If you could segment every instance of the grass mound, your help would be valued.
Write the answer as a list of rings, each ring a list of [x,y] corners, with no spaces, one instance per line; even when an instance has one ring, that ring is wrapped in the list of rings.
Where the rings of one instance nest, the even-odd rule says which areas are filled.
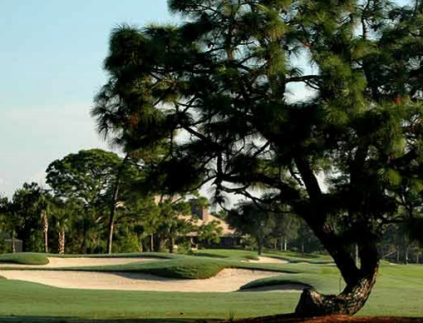
[[[205,279],[210,278],[216,275],[222,270],[226,268],[235,268],[240,269],[268,271],[286,273],[299,273],[295,265],[281,266],[277,264],[267,264],[249,263],[244,261],[238,257],[234,258],[209,257],[203,256],[171,255],[171,259],[166,259],[157,261],[145,262],[136,262],[126,264],[76,267],[56,268],[43,267],[41,268],[20,268],[20,270],[40,270],[63,271],[81,271],[104,272],[115,272],[142,273],[154,275],[167,278],[186,279]],[[1,270],[15,270],[16,268],[5,265]],[[163,254],[161,258],[169,257],[169,255]],[[44,257],[48,260],[46,256],[42,254],[38,256]],[[147,255],[145,256],[155,257],[155,255]]]
[[[49,262],[48,258],[46,254],[36,253],[17,253],[13,254],[9,253],[7,254],[1,254],[0,257],[0,265],[3,264],[12,264],[35,265],[45,265],[49,263]]]
[[[43,270],[78,271],[112,272],[145,273],[167,278],[186,279],[205,279],[213,277],[218,274],[221,270],[228,268],[233,268],[251,270],[269,271],[287,273],[297,273],[298,271],[294,269],[271,265],[254,264],[242,262],[238,260],[233,260],[225,259],[190,256],[181,256],[174,259],[148,262],[141,262],[119,265],[97,266],[81,267],[59,268],[43,268]],[[25,268],[22,270],[33,270],[33,268]],[[2,268],[7,270],[8,268]]]
[[[179,256],[175,254],[153,252],[144,252],[142,253],[124,253],[102,254],[67,254],[63,255],[53,254],[49,254],[49,257],[62,258],[150,258],[173,259]]]
[[[218,261],[208,260],[197,261],[196,259],[188,259],[184,260],[175,260],[171,261],[167,264],[163,265],[162,263],[150,264],[150,266],[144,266],[148,268],[142,268],[140,272],[148,273],[164,277],[172,278],[187,279],[205,279],[210,278],[216,275],[225,268],[225,265]]]
[[[128,272],[145,273],[167,278],[186,279],[205,279],[210,278],[216,275],[225,268],[230,265],[224,262],[212,259],[198,258],[199,259],[182,258],[146,263],[134,263],[122,265],[108,266],[99,266],[76,268],[66,268],[65,270],[73,271],[77,270],[86,271],[115,272]]]
[[[202,257],[215,258],[224,259],[229,257],[227,256],[216,254],[205,252],[197,252],[193,254],[195,255],[193,256]]]

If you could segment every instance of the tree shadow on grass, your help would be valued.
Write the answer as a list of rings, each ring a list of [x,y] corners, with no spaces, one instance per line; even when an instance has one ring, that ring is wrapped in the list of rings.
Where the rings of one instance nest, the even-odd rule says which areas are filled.
[[[90,319],[70,317],[63,317],[41,316],[0,316],[0,323],[151,323],[215,323],[222,322],[222,320],[212,319],[183,319],[161,318],[152,318],[120,319],[119,318],[113,319]]]

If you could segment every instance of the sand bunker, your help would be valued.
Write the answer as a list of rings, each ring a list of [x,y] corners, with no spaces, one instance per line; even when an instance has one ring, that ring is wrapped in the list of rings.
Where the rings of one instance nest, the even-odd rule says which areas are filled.
[[[285,264],[289,262],[287,261],[279,258],[267,257],[261,257],[260,255],[259,260],[248,260],[248,262],[255,263],[264,263],[281,264]]]
[[[63,288],[88,289],[121,290],[165,291],[192,292],[231,292],[239,290],[241,286],[258,279],[282,275],[279,273],[265,271],[238,269],[224,269],[219,274],[212,278],[199,280],[175,279],[170,279],[146,274],[132,273],[120,273],[116,272],[110,273],[71,271],[42,271],[32,270],[28,271],[10,270],[0,271],[0,275],[8,279],[28,281]]]
[[[122,258],[87,258],[89,257],[81,258],[76,257],[74,258],[63,258],[49,257],[49,263],[45,265],[28,265],[12,264],[0,263],[0,267],[23,268],[56,268],[79,267],[98,266],[119,265],[140,262],[149,262],[163,260],[165,259],[161,258],[140,257]]]

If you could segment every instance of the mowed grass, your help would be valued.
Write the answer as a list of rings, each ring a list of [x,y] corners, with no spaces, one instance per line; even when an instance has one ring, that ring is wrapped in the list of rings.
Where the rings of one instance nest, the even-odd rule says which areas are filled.
[[[64,255],[41,253],[8,253],[4,254],[0,254],[0,266],[6,264],[13,264],[36,265],[44,265],[49,263],[48,257],[67,258],[154,258],[173,259],[174,257],[178,257],[178,255],[167,254],[163,253],[135,253],[109,254],[100,254],[86,255],[74,254]]]
[[[284,252],[268,251],[264,252],[262,256],[267,257],[271,257],[286,260],[292,263],[301,263],[328,264],[333,262],[330,256],[317,254],[304,254],[292,252]],[[254,260],[258,259],[257,251],[242,250],[220,249],[211,249],[207,250],[198,252],[199,255],[203,256],[216,257],[227,258],[250,259]]]
[[[62,289],[45,286],[38,284],[16,281],[0,280],[0,289],[5,297],[0,303],[0,316],[43,317],[66,317],[100,319],[133,318],[159,318],[163,319],[170,318],[215,318],[228,319],[232,311],[237,318],[281,313],[282,312],[292,312],[299,294],[294,293],[281,297],[275,293],[264,294],[260,293],[191,293],[157,292],[107,291]]]
[[[70,270],[81,270],[143,272],[170,277],[198,279],[212,276],[224,268],[239,268],[277,271],[282,272],[280,276],[258,280],[244,286],[249,292],[217,293],[193,293],[87,290],[61,289],[27,282],[0,280],[0,289],[2,293],[0,304],[0,317],[14,315],[25,321],[35,318],[59,317],[65,323],[68,318],[105,319],[139,318],[148,319],[159,319],[166,323],[169,319],[228,319],[233,316],[240,318],[289,313],[293,312],[300,296],[300,292],[258,292],[248,288],[262,286],[297,283],[309,285],[325,293],[338,293],[344,286],[337,269],[325,256],[307,256],[281,253],[268,253],[264,255],[286,259],[293,257],[294,262],[286,264],[245,263],[246,258],[256,255],[249,251],[205,250],[198,256],[190,256],[161,254],[164,258],[171,257],[172,259],[115,266],[108,266],[84,268],[74,268]],[[415,265],[391,265],[383,262],[376,286],[368,302],[359,315],[372,316],[404,316],[423,317],[423,266]]]
[[[79,271],[112,272],[143,273],[169,278],[184,279],[205,279],[210,278],[216,275],[222,270],[226,268],[235,268],[244,269],[261,270],[285,273],[296,273],[297,271],[289,266],[283,267],[273,264],[265,264],[249,263],[245,260],[250,256],[241,256],[220,258],[214,257],[204,257],[183,255],[157,254],[145,254],[145,258],[152,257],[161,259],[157,261],[145,262],[138,262],[119,265],[94,266],[59,268],[47,268],[41,267],[21,268],[21,270],[38,270],[61,271]],[[16,270],[16,267],[8,267],[6,262],[0,265],[1,270]],[[20,258],[24,259],[27,254],[20,254]],[[21,264],[26,264],[22,260]]]
[[[11,253],[9,254],[0,254],[0,266],[1,266],[5,264],[13,264],[36,265],[44,265],[50,263],[46,254],[32,253],[17,253],[13,254]]]

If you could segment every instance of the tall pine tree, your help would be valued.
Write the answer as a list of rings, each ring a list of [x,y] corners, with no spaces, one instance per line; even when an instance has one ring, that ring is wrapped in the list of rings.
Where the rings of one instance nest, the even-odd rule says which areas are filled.
[[[226,193],[241,194],[258,203],[289,205],[289,211],[302,217],[333,258],[347,285],[339,295],[323,295],[313,290],[304,290],[296,310],[299,315],[320,315],[336,313],[354,314],[364,306],[375,283],[379,265],[379,257],[376,246],[386,225],[395,222],[419,223],[422,188],[423,135],[421,98],[422,92],[423,19],[421,3],[410,7],[396,7],[382,0],[170,0],[169,9],[183,16],[185,22],[178,26],[151,26],[140,30],[126,26],[113,30],[110,41],[110,52],[104,64],[110,78],[96,100],[96,117],[104,116],[114,133],[128,136],[137,148],[163,145],[162,160],[150,169],[154,184],[166,187],[169,192],[198,187],[209,181],[215,189],[215,202],[224,202]],[[288,100],[290,90],[304,86],[315,91],[310,100]],[[268,192],[265,202],[250,194],[256,186]],[[355,245],[358,245],[359,267],[355,261]],[[298,66],[305,63],[304,71]],[[182,139],[175,140],[175,133]]]

